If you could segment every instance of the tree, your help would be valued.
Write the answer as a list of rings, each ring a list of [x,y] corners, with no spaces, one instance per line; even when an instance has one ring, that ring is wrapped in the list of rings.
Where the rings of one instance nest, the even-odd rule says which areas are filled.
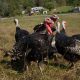
[[[73,3],[74,6],[80,6],[80,0],[74,0]]]
[[[54,0],[57,2],[58,6],[66,6],[67,2],[66,0]]]
[[[9,16],[8,3],[4,1],[0,0],[0,16]]]
[[[23,4],[23,9],[27,9],[27,7],[34,7],[35,5],[35,4],[34,0],[23,0],[22,6]]]
[[[52,11],[50,10],[54,8],[54,6],[52,2],[48,2],[48,4],[47,2],[45,6],[48,10],[49,8],[49,11]]]
[[[20,10],[20,8],[18,0],[13,0],[15,1],[11,0],[7,3],[10,3],[8,4],[9,8],[9,16],[13,16],[18,15],[21,13]]]
[[[80,6],[80,0],[0,0],[0,16],[12,16],[21,14],[22,9],[23,10],[26,10],[26,8],[28,12],[30,8],[33,7],[38,6],[42,6],[50,10],[59,6],[64,6],[68,5],[73,6]]]

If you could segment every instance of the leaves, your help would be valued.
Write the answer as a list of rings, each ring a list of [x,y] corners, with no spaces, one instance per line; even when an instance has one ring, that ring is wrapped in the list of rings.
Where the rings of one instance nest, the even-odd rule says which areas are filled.
[[[32,8],[30,7],[43,6],[45,8],[49,9],[49,11],[50,11],[55,8],[57,7],[64,6],[80,6],[80,0],[0,0],[0,16],[4,17],[7,16],[13,16],[21,14],[21,11],[25,10],[30,11],[26,9],[29,9],[29,7]]]

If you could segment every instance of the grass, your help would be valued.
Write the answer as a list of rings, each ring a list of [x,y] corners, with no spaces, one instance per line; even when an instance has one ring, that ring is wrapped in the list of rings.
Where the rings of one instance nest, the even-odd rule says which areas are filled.
[[[70,6],[62,6],[57,8],[55,9],[57,10],[52,10],[53,14],[54,12],[59,13],[67,13],[72,11],[74,7]]]
[[[65,64],[69,63],[65,61],[62,58],[62,56],[59,60],[60,64],[62,64],[62,66],[54,65],[52,60],[51,63],[49,65],[45,65],[44,64],[45,68],[43,72],[43,77],[42,74],[41,75],[40,71],[36,65],[37,64],[33,64],[29,67],[29,71],[28,72],[26,71],[23,73],[18,73],[17,71],[13,70],[9,64],[10,64],[10,58],[3,58],[3,54],[4,54],[1,50],[0,53],[0,80],[80,80],[80,65],[79,61],[77,64],[76,62],[76,66],[75,70],[73,69],[69,70],[68,71],[64,65]],[[12,49],[12,47],[15,41],[14,38],[15,30],[15,26],[13,22],[14,18],[10,18],[6,19],[0,19],[0,48],[6,48],[4,49],[8,50]],[[64,15],[59,15],[60,19],[60,23],[62,20],[66,20],[67,22],[67,30],[66,30],[68,35],[71,35],[80,33],[80,14],[66,14]],[[20,27],[31,32],[34,31],[32,30],[35,25],[40,23],[43,22],[44,18],[48,16],[46,15],[42,15],[38,16],[19,16],[15,17],[18,18],[20,23]]]

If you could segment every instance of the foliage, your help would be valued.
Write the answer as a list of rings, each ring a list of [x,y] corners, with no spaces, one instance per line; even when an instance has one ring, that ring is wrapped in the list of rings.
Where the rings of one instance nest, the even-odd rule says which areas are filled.
[[[45,8],[49,9],[49,11],[50,11],[55,8],[57,7],[64,6],[80,6],[80,0],[0,0],[0,16],[4,17],[7,16],[13,16],[21,14],[22,9],[23,10],[29,9],[29,6],[31,8],[32,7],[39,6],[43,6]],[[28,11],[30,10],[26,10]]]

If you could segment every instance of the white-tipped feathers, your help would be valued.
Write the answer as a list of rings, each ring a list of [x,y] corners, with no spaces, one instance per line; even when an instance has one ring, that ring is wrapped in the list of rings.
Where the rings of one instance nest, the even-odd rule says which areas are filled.
[[[14,19],[14,22],[17,28],[19,26],[19,22],[18,19]]]
[[[65,31],[66,27],[66,21],[63,20],[62,23],[58,22],[57,21],[56,31],[59,32],[60,32],[60,30],[64,29]],[[62,24],[62,29],[61,27]]]
[[[57,27],[56,28],[57,32],[61,33],[60,32],[60,22],[57,22]]]
[[[65,29],[66,29],[66,21],[63,20],[62,23],[62,28]]]

